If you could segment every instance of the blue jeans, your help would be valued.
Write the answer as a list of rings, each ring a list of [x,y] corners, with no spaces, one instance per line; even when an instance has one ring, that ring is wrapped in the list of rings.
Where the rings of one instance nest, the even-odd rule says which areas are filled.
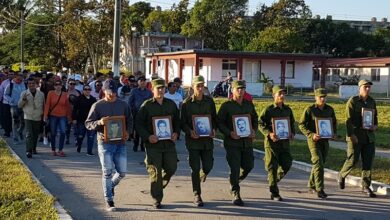
[[[112,190],[116,185],[118,185],[121,179],[124,178],[127,171],[127,150],[125,144],[114,144],[98,143],[98,152],[103,174],[102,177],[102,181],[104,196],[106,201],[113,201],[113,197]],[[114,170],[117,171],[113,174]]]
[[[84,123],[77,123],[77,132],[74,133],[77,133],[77,146],[81,146],[86,133],[87,135],[87,153],[92,154],[92,150],[94,142],[95,134],[96,136],[96,131],[94,130],[87,130]]]
[[[65,137],[65,133],[67,121],[67,117],[65,117],[49,116],[50,132],[51,143],[52,151],[55,151],[56,149],[55,145],[56,141],[55,142],[57,131],[60,133],[59,147],[59,151],[63,151],[62,150],[64,146]]]

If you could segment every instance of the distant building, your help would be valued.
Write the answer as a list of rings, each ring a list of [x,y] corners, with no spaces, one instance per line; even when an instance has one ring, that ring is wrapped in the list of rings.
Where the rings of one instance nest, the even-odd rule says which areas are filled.
[[[376,17],[372,17],[371,21],[367,21],[347,20],[334,20],[333,21],[332,16],[329,15],[325,18],[331,21],[338,24],[342,23],[346,23],[352,28],[358,31],[368,34],[375,32],[378,28],[385,29],[390,29],[390,22],[388,22],[387,18],[383,18],[379,21]],[[316,17],[318,20],[320,17],[318,14]]]

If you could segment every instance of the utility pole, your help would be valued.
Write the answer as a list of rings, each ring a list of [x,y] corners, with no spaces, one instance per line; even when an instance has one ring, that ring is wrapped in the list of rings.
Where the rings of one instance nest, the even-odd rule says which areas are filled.
[[[20,49],[21,57],[21,63],[20,68],[21,74],[24,70],[24,20],[23,22],[24,16],[24,8],[22,5],[20,8],[20,14],[21,30],[21,37],[20,35],[21,41]]]
[[[115,0],[115,7],[114,26],[113,46],[113,53],[112,70],[114,74],[114,76],[119,76],[119,71],[120,63],[119,59],[120,43],[120,26],[121,20],[120,22],[121,12],[121,0]]]

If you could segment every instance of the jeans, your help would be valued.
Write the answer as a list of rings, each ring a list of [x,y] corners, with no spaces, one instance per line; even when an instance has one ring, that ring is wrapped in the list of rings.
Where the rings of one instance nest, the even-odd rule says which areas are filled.
[[[13,137],[14,139],[18,139],[18,134],[22,137],[23,131],[25,126],[24,121],[24,116],[23,109],[19,108],[15,106],[11,106],[10,111],[11,111],[12,119],[12,129]]]
[[[57,132],[58,130],[60,134],[59,147],[59,151],[63,151],[62,150],[64,146],[65,137],[65,133],[67,121],[67,117],[65,116],[61,117],[53,116],[49,116],[50,132],[50,139],[52,150],[53,151],[57,150],[56,149],[55,145],[56,141],[55,141]]]
[[[127,150],[125,144],[114,144],[98,143],[98,152],[100,161],[102,168],[102,183],[104,195],[106,201],[113,201],[113,197],[112,190],[116,185],[118,185],[121,179],[124,178],[127,171]],[[116,171],[114,175],[114,170]]]
[[[78,134],[77,139],[77,146],[81,146],[86,133],[87,135],[87,153],[92,154],[92,150],[94,142],[95,134],[96,136],[96,131],[92,130],[87,130],[84,123],[77,123],[77,132],[74,132]]]

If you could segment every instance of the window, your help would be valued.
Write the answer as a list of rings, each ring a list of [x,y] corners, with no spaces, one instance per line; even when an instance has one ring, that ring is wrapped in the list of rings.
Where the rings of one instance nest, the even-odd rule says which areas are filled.
[[[380,69],[378,68],[374,68],[376,69],[371,69],[371,81],[380,81]]]
[[[339,81],[340,71],[340,69],[332,69],[332,78],[331,76],[332,80],[333,81]]]
[[[286,66],[285,74],[285,78],[294,78],[295,74],[295,61],[287,61]]]
[[[223,59],[222,62],[222,76],[223,78],[227,76],[227,72],[230,72],[233,77],[237,77],[237,70],[236,72],[237,66],[237,61],[235,60],[231,60]]]
[[[362,26],[363,33],[364,32],[369,32],[371,30],[371,26]]]
[[[313,81],[319,81],[320,79],[320,70],[318,68],[314,68],[313,71]]]
[[[331,71],[330,69],[326,69],[325,81],[330,81],[331,77],[330,75]]]

